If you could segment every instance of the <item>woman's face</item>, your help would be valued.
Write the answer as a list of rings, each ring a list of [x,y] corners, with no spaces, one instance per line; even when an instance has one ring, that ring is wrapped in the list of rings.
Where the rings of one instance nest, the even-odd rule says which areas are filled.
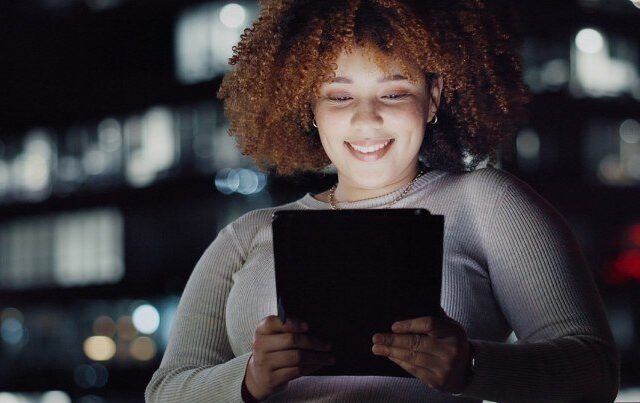
[[[312,106],[321,141],[325,152],[337,169],[340,181],[344,180],[358,187],[371,189],[384,187],[397,181],[417,166],[418,154],[422,143],[426,125],[436,111],[442,84],[441,78],[433,89],[428,89],[423,74],[416,68],[412,73],[420,79],[416,82],[411,82],[401,76],[400,65],[393,60],[388,60],[391,74],[387,76],[368,56],[366,48],[357,47],[350,53],[342,52],[337,59],[336,79],[322,84],[319,97]],[[357,150],[357,146],[369,148]],[[384,145],[382,149],[371,151]]]

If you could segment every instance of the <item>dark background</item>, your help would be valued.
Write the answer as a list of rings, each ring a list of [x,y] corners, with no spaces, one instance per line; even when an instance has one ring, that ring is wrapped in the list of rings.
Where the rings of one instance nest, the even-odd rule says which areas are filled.
[[[0,390],[6,399],[20,396],[31,401],[142,401],[144,387],[158,366],[177,301],[194,264],[222,226],[248,210],[289,202],[309,191],[322,191],[335,182],[335,176],[306,175],[292,181],[263,175],[224,138],[225,122],[215,94],[224,71],[211,67],[205,77],[179,78],[176,32],[194,22],[184,16],[222,7],[226,2],[126,0],[25,0],[0,2]],[[528,182],[563,214],[575,232],[600,288],[622,358],[622,387],[619,401],[640,400],[639,300],[640,262],[640,122],[639,37],[640,10],[630,1],[520,1],[525,78],[534,93],[530,122],[520,131],[513,146],[505,148],[500,166]],[[162,153],[142,135],[168,119],[171,133],[158,142],[172,155],[170,162],[159,162],[136,156]],[[604,48],[584,57],[575,35],[585,28],[595,29],[604,39]],[[84,344],[94,336],[109,338],[116,351],[108,359],[92,359]],[[157,329],[143,331],[133,318],[140,305],[158,313]],[[144,171],[157,162],[150,175],[127,173]],[[598,41],[590,30],[586,47]],[[199,39],[194,36],[188,47],[198,48]],[[255,2],[245,2],[248,8],[258,12]],[[209,57],[193,55],[205,65]],[[209,34],[210,47],[217,37]]]

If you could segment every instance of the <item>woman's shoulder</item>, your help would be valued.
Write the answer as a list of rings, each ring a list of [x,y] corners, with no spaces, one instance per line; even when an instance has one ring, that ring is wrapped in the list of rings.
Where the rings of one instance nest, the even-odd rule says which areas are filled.
[[[500,168],[491,166],[488,166],[471,171],[459,172],[449,172],[441,177],[441,187],[447,191],[442,194],[463,203],[469,202],[475,205],[482,204],[489,204],[494,205],[506,190],[517,194],[517,196],[523,198],[540,197],[530,185],[514,174]]]
[[[479,212],[489,222],[500,216],[508,217],[512,220],[521,220],[535,216],[539,220],[543,216],[552,217],[557,219],[560,214],[554,206],[528,183],[513,173],[497,167],[489,166],[475,170],[459,173],[450,173],[446,179],[448,191],[443,193],[443,197],[454,200],[461,211]]]
[[[514,174],[501,168],[492,166],[486,166],[472,171],[450,174],[451,180],[461,183],[466,188],[470,188],[473,190],[483,189],[492,193],[500,192],[508,188],[516,188],[530,190],[531,186],[523,180]]]
[[[533,227],[545,225],[552,227],[562,226],[566,227],[567,223],[562,214],[551,202],[542,195],[530,184],[513,173],[494,167],[487,167],[475,171],[463,174],[466,178],[461,180],[467,181],[470,188],[476,189],[490,204],[491,212],[489,220],[495,225],[526,225]]]
[[[283,209],[299,209],[294,201],[279,205],[254,209],[246,212],[231,221],[227,226],[231,228],[235,234],[242,247],[245,251],[249,250],[252,243],[260,231],[270,231],[270,226],[274,212]]]

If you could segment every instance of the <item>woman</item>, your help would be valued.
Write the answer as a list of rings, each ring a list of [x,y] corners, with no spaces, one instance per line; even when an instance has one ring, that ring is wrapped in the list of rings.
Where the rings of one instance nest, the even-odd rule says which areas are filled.
[[[339,181],[329,189],[280,206],[250,211],[223,228],[197,262],[180,302],[165,355],[146,390],[146,401],[456,401],[613,401],[618,392],[619,360],[599,293],[573,235],[561,215],[526,183],[493,165],[498,147],[523,121],[528,94],[523,83],[514,40],[508,33],[507,18],[478,0],[450,1],[353,0],[331,1],[263,0],[261,17],[243,35],[230,62],[236,68],[224,77],[218,96],[225,101],[225,111],[244,154],[251,155],[259,166],[283,175],[335,166]],[[281,323],[277,316],[270,219],[276,209],[404,208],[419,207],[446,216],[441,306],[444,318],[418,316],[372,337],[372,353],[392,360],[414,377],[313,376],[313,371],[332,362],[331,348],[299,319]],[[506,343],[512,330],[518,342]]]

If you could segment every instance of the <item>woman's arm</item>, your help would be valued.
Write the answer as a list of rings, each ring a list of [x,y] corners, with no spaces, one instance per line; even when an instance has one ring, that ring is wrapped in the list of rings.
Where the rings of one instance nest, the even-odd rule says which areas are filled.
[[[512,344],[470,339],[475,350],[476,364],[475,374],[463,395],[503,402],[549,401],[613,402],[619,389],[619,357],[606,316],[601,298],[588,265],[567,223],[556,210],[527,184],[511,174],[505,173],[507,181],[497,202],[492,222],[487,223],[483,241],[486,252],[488,271],[494,295],[519,340]]]
[[[145,401],[150,402],[209,402],[213,401],[242,402],[241,387],[250,353],[234,357],[227,335],[225,324],[225,308],[228,295],[232,285],[232,274],[240,268],[245,260],[231,223],[222,229],[198,261],[186,285],[173,321],[168,345],[159,368],[153,375],[145,391]]]

